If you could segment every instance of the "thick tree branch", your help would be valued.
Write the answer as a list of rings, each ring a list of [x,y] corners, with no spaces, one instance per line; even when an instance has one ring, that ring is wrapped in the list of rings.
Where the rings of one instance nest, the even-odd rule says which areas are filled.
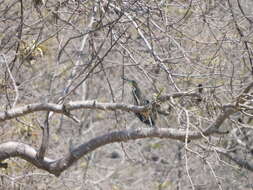
[[[95,100],[91,100],[87,101],[75,101],[62,105],[51,103],[39,103],[29,104],[21,107],[15,108],[2,112],[0,112],[0,122],[22,116],[31,113],[41,111],[51,111],[56,113],[60,113],[64,114],[68,116],[68,111],[76,110],[81,109],[90,109],[111,110],[118,110],[136,112],[140,112],[145,111],[150,108],[148,107],[150,106],[138,106],[120,103],[104,103],[98,102]],[[173,93],[175,94],[170,94],[163,96],[161,96],[158,100],[163,101],[161,102],[166,101],[170,99],[171,97],[176,98],[188,96],[196,96],[199,94],[193,93]]]
[[[107,144],[132,140],[155,137],[160,138],[166,138],[184,141],[187,135],[188,140],[200,139],[204,136],[208,136],[214,133],[220,133],[219,128],[222,124],[229,116],[237,111],[234,105],[230,104],[223,107],[223,110],[213,123],[211,123],[207,129],[202,131],[185,131],[184,129],[162,128],[141,128],[111,132],[101,136],[96,137],[87,142],[82,144],[76,148],[73,149],[63,157],[57,160],[54,160],[44,157],[44,151],[43,156],[39,157],[37,151],[30,146],[22,143],[14,142],[9,142],[0,144],[0,162],[11,157],[20,157],[40,168],[58,176],[84,155],[95,150],[96,149]],[[138,106],[116,103],[99,103],[94,100],[92,101],[80,101],[72,102],[62,105],[47,103],[31,104],[20,108],[12,109],[0,114],[0,121],[2,121],[37,111],[53,111],[57,113],[67,113],[72,110],[81,109],[90,109],[113,110],[117,109],[126,111],[139,112],[148,109],[148,107],[142,106]],[[178,93],[176,94],[172,94],[171,97],[182,97],[187,95],[191,96],[191,94]],[[163,99],[168,100],[169,96]]]
[[[66,114],[69,115],[68,111],[76,110],[81,109],[90,109],[111,110],[119,110],[128,111],[139,112],[143,111],[147,109],[147,107],[142,106],[138,106],[126,104],[118,103],[102,103],[98,102],[95,100],[92,100],[88,101],[80,101],[70,102],[66,104],[60,105],[52,103],[39,103],[29,104],[21,107],[8,110],[4,112],[0,112],[0,122],[11,119],[31,113],[41,111],[50,111],[58,113]]]
[[[80,158],[88,153],[93,151],[98,148],[110,143],[127,141],[145,138],[151,138],[155,137],[160,138],[165,138],[184,141],[187,134],[188,140],[192,140],[201,138],[205,135],[210,135],[213,133],[208,131],[201,132],[193,131],[189,131],[186,135],[186,131],[181,129],[167,128],[140,128],[136,129],[124,130],[119,131],[111,132],[101,136],[96,137],[81,145],[75,148],[70,152],[63,157],[57,160],[54,160],[44,157],[44,159],[38,159],[36,150],[30,146],[23,143],[15,142],[8,142],[0,144],[0,162],[6,159],[13,157],[19,157],[24,159],[38,167],[51,173],[57,176],[59,176],[62,172],[68,168]]]
[[[16,142],[10,141],[12,142],[7,142],[0,144],[0,161],[4,160],[8,158],[15,157],[19,157],[31,163],[40,168],[46,169],[44,168],[54,161],[48,158],[44,158],[43,162],[44,164],[43,166],[42,162],[39,162],[36,157],[36,155],[37,151],[35,149],[28,145],[23,143]]]

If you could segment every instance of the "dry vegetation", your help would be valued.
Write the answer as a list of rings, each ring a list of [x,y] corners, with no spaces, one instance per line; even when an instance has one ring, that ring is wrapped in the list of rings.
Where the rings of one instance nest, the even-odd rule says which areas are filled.
[[[9,0],[0,2],[0,168],[0,189],[68,189],[155,190],[221,189],[226,190],[238,189],[253,190],[253,124],[252,120],[253,56],[252,48],[253,38],[253,4],[251,0],[103,0],[99,1],[83,0]],[[136,81],[145,96],[151,103],[146,106],[133,105],[131,86],[121,78],[126,77]],[[142,122],[133,114],[151,110],[155,106],[159,106],[159,112],[155,127],[150,127]]]

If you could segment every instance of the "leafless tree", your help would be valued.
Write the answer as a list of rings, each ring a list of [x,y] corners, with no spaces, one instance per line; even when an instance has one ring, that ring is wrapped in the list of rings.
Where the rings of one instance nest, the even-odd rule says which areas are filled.
[[[0,189],[118,189],[252,189],[253,180],[253,132],[252,122],[253,98],[252,27],[253,21],[252,12],[253,2],[249,0],[206,0],[202,1],[194,0],[131,0],[127,1],[111,0],[92,1],[88,0],[10,0],[0,2],[0,140],[0,167],[1,172]],[[142,106],[136,105],[132,102],[131,86],[124,81],[125,77],[137,82],[148,103]],[[154,127],[146,125],[136,118],[134,113],[148,113],[157,110],[158,118]]]

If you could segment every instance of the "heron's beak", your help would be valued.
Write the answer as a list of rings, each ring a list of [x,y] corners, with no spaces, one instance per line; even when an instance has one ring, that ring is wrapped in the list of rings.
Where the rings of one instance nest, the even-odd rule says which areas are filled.
[[[125,78],[122,76],[121,78],[126,81],[131,82],[132,82],[132,80]]]

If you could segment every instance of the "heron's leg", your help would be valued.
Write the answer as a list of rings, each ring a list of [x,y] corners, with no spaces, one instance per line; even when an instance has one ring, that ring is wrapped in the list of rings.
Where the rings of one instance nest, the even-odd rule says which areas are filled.
[[[153,127],[155,127],[155,123],[153,119],[152,120],[151,116],[147,116],[149,117],[147,118],[150,126]]]

